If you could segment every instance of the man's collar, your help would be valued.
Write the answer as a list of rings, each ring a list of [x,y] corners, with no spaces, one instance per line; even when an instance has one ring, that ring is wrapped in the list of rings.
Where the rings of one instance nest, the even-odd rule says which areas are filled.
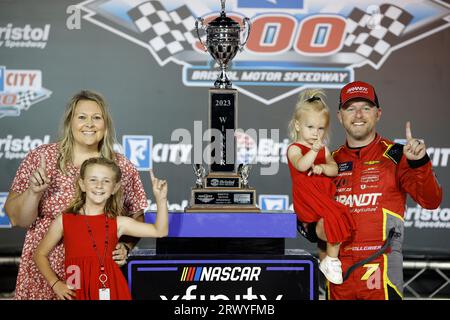
[[[348,152],[359,155],[361,155],[361,152],[365,152],[367,150],[371,149],[371,147],[377,143],[380,139],[380,135],[377,133],[376,132],[374,139],[368,144],[364,146],[358,147],[351,147],[349,146],[347,141],[346,140],[345,148]]]

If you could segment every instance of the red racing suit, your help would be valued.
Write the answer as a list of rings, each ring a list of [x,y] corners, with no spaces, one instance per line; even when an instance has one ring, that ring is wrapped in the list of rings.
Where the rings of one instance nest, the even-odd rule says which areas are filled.
[[[419,204],[425,209],[435,209],[440,205],[442,198],[442,190],[432,170],[430,159],[427,154],[423,159],[413,161],[407,160],[403,153],[403,146],[392,142],[377,135],[369,145],[361,148],[353,149],[346,146],[342,146],[332,154],[340,171],[334,181],[337,187],[336,200],[349,207],[356,224],[356,231],[352,240],[341,244],[339,257],[341,261],[344,276],[349,267],[380,250],[388,236],[389,232],[393,227],[391,246],[377,258],[355,269],[344,283],[340,285],[329,284],[327,290],[328,299],[344,299],[348,300],[363,299],[375,299],[379,300],[398,299],[403,297],[403,263],[402,248],[404,228],[404,215],[407,193]]]

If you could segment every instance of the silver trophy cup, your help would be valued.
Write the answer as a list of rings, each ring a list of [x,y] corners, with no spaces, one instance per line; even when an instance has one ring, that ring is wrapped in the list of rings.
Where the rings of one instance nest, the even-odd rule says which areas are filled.
[[[220,73],[214,84],[215,88],[227,89],[231,88],[232,84],[227,74],[228,65],[236,55],[238,51],[242,51],[249,37],[251,28],[250,19],[246,17],[242,20],[245,27],[241,28],[238,22],[226,16],[225,9],[225,0],[221,0],[221,14],[205,26],[203,18],[197,18],[195,25],[198,38],[203,45],[220,67]],[[206,45],[202,40],[199,33],[199,23],[201,28],[206,31]],[[245,40],[241,43],[241,33],[246,32]]]

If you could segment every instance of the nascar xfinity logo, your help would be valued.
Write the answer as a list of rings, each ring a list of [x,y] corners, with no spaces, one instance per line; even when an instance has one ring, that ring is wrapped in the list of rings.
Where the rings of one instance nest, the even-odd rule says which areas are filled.
[[[46,89],[42,85],[42,72],[39,70],[30,70],[8,69],[4,66],[0,66],[0,118],[7,116],[20,116],[21,112],[29,109],[33,105],[50,97],[52,92]]]
[[[227,15],[241,23],[244,16],[251,18],[252,26],[250,36],[243,52],[238,53],[230,68],[230,78],[239,91],[269,106],[308,87],[340,88],[346,83],[354,80],[354,69],[368,64],[378,70],[393,51],[447,28],[450,24],[450,10],[448,5],[440,1],[425,0],[421,1],[365,0],[360,1],[292,0],[228,0],[226,4]],[[217,71],[209,54],[205,52],[198,40],[194,29],[196,17],[203,17],[207,23],[220,13],[220,0],[193,0],[189,1],[173,0],[88,0],[77,5],[86,13],[83,18],[149,50],[154,60],[161,66],[171,62],[182,66],[182,81],[187,86],[211,86],[217,76]],[[265,90],[269,84],[274,90]]]
[[[184,267],[181,276],[180,281],[259,281],[259,276],[261,272],[261,267],[241,267],[237,266],[235,267]]]

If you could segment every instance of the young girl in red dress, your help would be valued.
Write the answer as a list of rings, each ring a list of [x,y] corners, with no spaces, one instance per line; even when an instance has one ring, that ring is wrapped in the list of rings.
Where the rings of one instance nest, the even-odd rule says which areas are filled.
[[[138,237],[165,237],[168,232],[167,182],[156,178],[150,170],[153,192],[158,208],[155,224],[147,224],[122,215],[123,206],[121,186],[121,172],[118,166],[113,161],[103,158],[91,158],[82,163],[76,191],[76,197],[68,208],[54,220],[45,236],[37,247],[34,257],[35,262],[38,268],[48,282],[59,299],[96,300],[130,300],[131,297],[126,280],[118,266],[112,259],[112,253],[119,239],[123,235]],[[53,270],[48,258],[49,252],[63,239],[65,250],[65,263],[66,279],[59,279]]]
[[[321,90],[306,90],[301,96],[289,125],[289,133],[293,142],[288,148],[287,156],[292,182],[292,188],[294,208],[298,218],[302,235],[312,242],[316,242],[320,239],[327,242],[326,247],[326,256],[320,263],[319,268],[330,282],[340,285],[343,281],[341,263],[338,257],[340,244],[351,237],[355,226],[354,220],[346,207],[333,199],[336,189],[331,179],[338,174],[338,168],[329,150],[324,144],[328,137],[329,119],[329,110],[323,99],[324,95]]]

